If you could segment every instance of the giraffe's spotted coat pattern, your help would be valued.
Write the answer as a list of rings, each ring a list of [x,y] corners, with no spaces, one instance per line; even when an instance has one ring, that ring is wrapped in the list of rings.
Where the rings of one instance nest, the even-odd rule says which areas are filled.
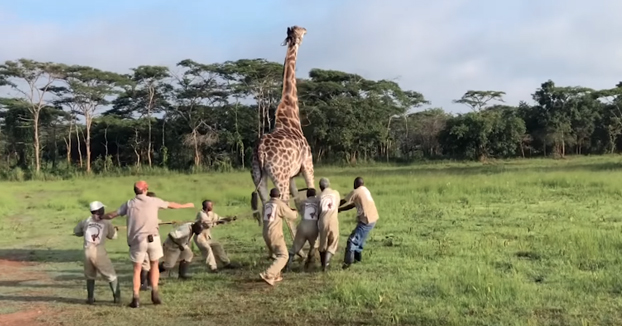
[[[259,141],[254,149],[252,160],[252,176],[256,189],[253,199],[253,208],[256,212],[255,217],[260,221],[256,203],[256,191],[264,204],[268,199],[268,178],[270,178],[279,190],[282,199],[288,202],[291,195],[295,196],[298,192],[293,178],[301,174],[305,178],[306,188],[314,188],[314,171],[311,148],[303,134],[300,122],[295,71],[298,49],[306,32],[305,28],[295,26],[288,28],[286,41],[288,49],[284,65],[284,76],[282,97],[275,115],[275,127],[272,132],[264,135]]]

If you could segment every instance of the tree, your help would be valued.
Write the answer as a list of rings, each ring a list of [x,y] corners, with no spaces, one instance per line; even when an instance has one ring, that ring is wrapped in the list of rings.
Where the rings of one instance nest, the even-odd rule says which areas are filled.
[[[35,171],[39,174],[41,167],[41,144],[39,132],[39,121],[42,110],[49,104],[45,97],[49,92],[50,87],[64,75],[65,66],[59,64],[48,62],[42,62],[26,59],[19,59],[15,61],[7,61],[2,65],[0,65],[0,86],[8,86],[17,91],[24,100],[28,103],[27,108],[30,115],[29,119],[33,130],[33,143],[35,163]]]
[[[86,161],[86,169],[87,173],[91,173],[91,126],[99,108],[111,103],[109,97],[120,93],[119,87],[127,84],[129,80],[118,74],[100,70],[95,68],[83,66],[73,66],[68,68],[64,79],[67,89],[63,91],[66,94],[71,94],[64,99],[71,102],[73,107],[77,108],[77,113],[83,116],[85,120],[85,127],[86,131],[85,144],[87,156]]]
[[[274,113],[280,100],[283,79],[283,65],[278,63],[269,62],[264,59],[243,59],[235,61],[227,61],[217,69],[221,78],[229,81],[230,95],[238,98],[250,96],[255,102],[257,109],[257,139],[261,138],[264,133],[272,129],[272,122]]]
[[[149,167],[152,167],[153,146],[152,131],[152,115],[163,111],[169,106],[167,95],[171,93],[172,87],[169,82],[171,76],[168,68],[164,66],[140,66],[131,70],[133,74],[125,77],[131,81],[126,88],[125,92],[115,99],[113,103],[113,109],[106,113],[114,113],[121,116],[130,117],[137,113],[139,114],[139,119],[146,118],[148,131],[147,142],[147,160]]]
[[[503,97],[506,93],[502,91],[491,91],[493,90],[485,91],[481,91],[469,90],[459,99],[453,101],[453,103],[457,103],[464,104],[468,106],[475,111],[480,111],[485,108],[490,101],[504,102]]]
[[[177,88],[175,89],[174,100],[172,107],[174,114],[185,121],[190,130],[190,137],[182,139],[184,144],[191,144],[194,150],[194,166],[198,168],[201,164],[201,156],[200,148],[202,144],[209,144],[213,139],[213,129],[207,122],[209,118],[209,108],[219,104],[224,106],[228,97],[224,83],[218,80],[218,73],[222,67],[218,65],[206,65],[197,63],[191,60],[183,60],[177,65],[186,69],[181,76],[177,77]]]

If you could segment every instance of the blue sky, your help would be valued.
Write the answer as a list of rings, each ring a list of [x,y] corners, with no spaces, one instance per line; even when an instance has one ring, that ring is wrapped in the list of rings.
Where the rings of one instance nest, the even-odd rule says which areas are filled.
[[[615,37],[622,28],[618,13],[622,12],[622,2],[611,0],[580,1],[576,0],[439,0],[435,1],[407,0],[329,0],[299,1],[271,0],[251,1],[233,0],[225,1],[99,0],[83,1],[67,0],[45,1],[22,0],[16,1],[0,0],[0,61],[25,57],[41,60],[87,65],[122,72],[141,64],[163,64],[171,66],[183,59],[190,58],[200,62],[209,62],[262,57],[282,63],[285,49],[280,46],[287,27],[296,24],[308,29],[299,57],[298,74],[306,76],[310,68],[339,69],[375,79],[394,79],[404,88],[421,92],[435,105],[454,112],[467,112],[467,107],[451,103],[469,89],[493,89],[507,92],[506,102],[517,105],[519,100],[530,100],[530,94],[543,82],[550,78],[560,85],[580,85],[597,88],[612,87],[622,79],[622,43]]]

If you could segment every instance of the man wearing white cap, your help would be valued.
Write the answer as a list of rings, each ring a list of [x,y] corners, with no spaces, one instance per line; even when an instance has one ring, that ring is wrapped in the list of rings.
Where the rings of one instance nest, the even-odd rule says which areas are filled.
[[[84,267],[84,274],[86,278],[87,288],[87,303],[92,305],[95,301],[94,296],[95,280],[99,272],[108,282],[113,293],[113,300],[116,304],[120,302],[120,290],[116,272],[112,263],[107,254],[105,247],[105,239],[116,239],[118,228],[113,226],[110,221],[101,219],[104,214],[104,205],[98,201],[94,201],[89,204],[91,216],[86,219],[79,222],[74,229],[74,235],[79,236],[84,238],[84,250],[85,254]]]

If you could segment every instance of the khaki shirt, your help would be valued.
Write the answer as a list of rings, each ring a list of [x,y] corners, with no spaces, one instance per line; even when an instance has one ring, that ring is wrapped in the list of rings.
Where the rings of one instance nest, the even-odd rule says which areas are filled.
[[[221,218],[219,215],[212,211],[206,212],[202,210],[197,213],[196,220],[197,221],[201,222],[204,228],[203,232],[201,234],[207,238],[207,239],[211,239],[211,230]]]
[[[348,194],[345,199],[346,203],[344,205],[354,204],[357,210],[357,220],[364,224],[368,224],[376,222],[379,218],[375,203],[373,199],[369,190],[364,186],[360,186],[359,188],[355,189]]]
[[[105,246],[105,239],[107,238],[112,240],[117,238],[117,232],[116,230],[109,220],[100,220],[91,216],[86,219],[79,222],[75,227],[73,232],[77,236],[83,236],[84,240],[84,248],[86,249],[93,246]]]
[[[296,210],[294,211],[282,200],[278,198],[272,198],[264,205],[263,214],[263,231],[274,236],[283,234],[283,219],[294,220],[297,218]]]
[[[328,221],[329,220],[338,218],[338,211],[340,199],[340,195],[339,192],[329,187],[324,189],[320,195],[319,208],[320,212],[319,219]]]
[[[178,227],[169,232],[169,236],[173,238],[177,244],[181,245],[185,247],[188,247],[191,239],[193,235],[192,228],[192,224],[194,223],[186,223]]]
[[[140,194],[123,204],[117,211],[118,215],[122,216],[127,215],[127,239],[128,245],[137,244],[144,240],[149,235],[159,235],[158,214],[159,209],[167,209],[169,204],[168,202],[156,197],[149,197],[143,194]]]
[[[317,222],[319,215],[319,197],[311,197],[299,202],[297,206],[298,209],[302,218],[301,222],[304,221],[312,221]]]

